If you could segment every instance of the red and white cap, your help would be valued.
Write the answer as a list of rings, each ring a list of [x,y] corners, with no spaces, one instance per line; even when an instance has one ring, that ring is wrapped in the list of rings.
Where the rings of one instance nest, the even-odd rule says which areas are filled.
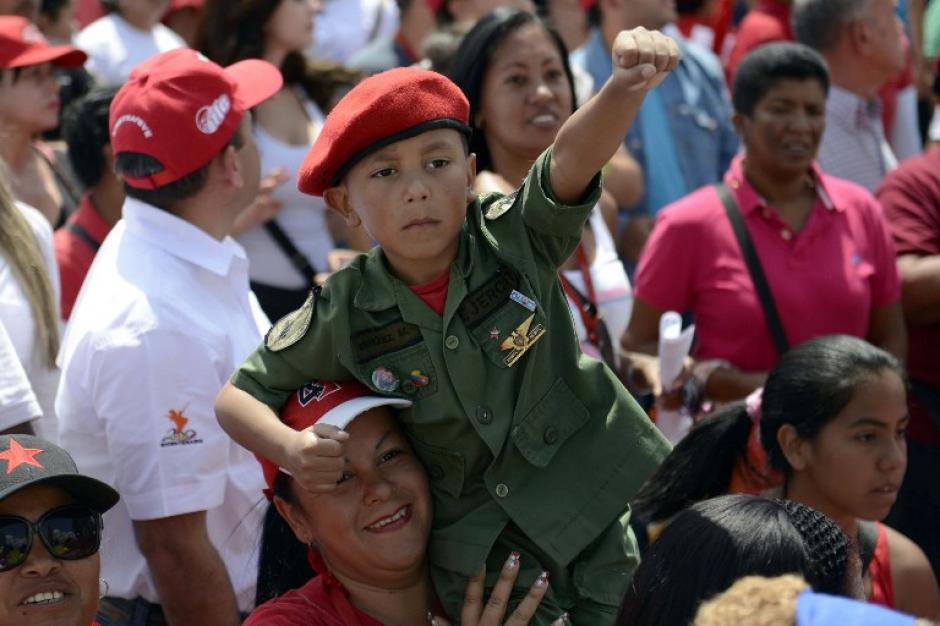
[[[176,181],[204,166],[223,150],[237,129],[245,113],[276,93],[283,84],[281,73],[274,65],[262,60],[245,60],[223,68],[196,51],[184,48],[159,54],[138,66],[131,73],[128,82],[117,92],[110,109],[110,132],[112,149],[115,155],[125,152],[139,153],[152,157],[161,163],[165,169],[153,175],[141,177],[122,176],[127,184],[140,189],[155,189]]]
[[[82,66],[88,57],[84,52],[74,46],[51,46],[36,26],[24,17],[5,15],[0,17],[0,69],[9,69],[30,66],[50,62],[59,67],[69,68]]]
[[[328,424],[343,429],[363,413],[371,409],[382,406],[397,408],[405,408],[411,406],[413,402],[398,398],[377,396],[368,388],[356,381],[337,382],[319,381],[312,381],[299,389],[291,395],[280,411],[281,421],[295,430],[304,430],[316,424]],[[258,456],[268,488],[264,491],[270,500],[274,483],[281,468],[264,457]]]

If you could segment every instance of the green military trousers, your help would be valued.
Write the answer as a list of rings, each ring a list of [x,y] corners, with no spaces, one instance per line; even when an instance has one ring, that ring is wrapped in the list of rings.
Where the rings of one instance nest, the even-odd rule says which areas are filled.
[[[628,510],[571,563],[564,565],[554,562],[529,539],[518,527],[511,523],[500,535],[486,561],[486,577],[484,602],[488,598],[505,563],[512,551],[520,552],[520,572],[510,600],[510,606],[507,617],[528,592],[542,571],[550,572],[549,587],[530,626],[547,626],[567,611],[574,626],[613,626],[624,593],[639,562],[639,554],[637,542],[629,523],[631,514]],[[459,619],[467,583],[467,576],[433,564],[435,555],[431,554],[431,576],[442,605],[453,620]]]

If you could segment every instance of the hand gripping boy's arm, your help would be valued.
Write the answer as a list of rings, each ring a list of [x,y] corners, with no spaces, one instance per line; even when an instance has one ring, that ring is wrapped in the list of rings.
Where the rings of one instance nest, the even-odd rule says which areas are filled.
[[[660,84],[679,62],[680,52],[675,41],[659,32],[639,28],[619,33],[612,47],[613,73],[597,94],[574,113],[560,129],[554,144],[551,161],[550,180],[553,193],[560,202],[574,204],[580,200],[590,182],[615,153],[634,120],[646,93]]]

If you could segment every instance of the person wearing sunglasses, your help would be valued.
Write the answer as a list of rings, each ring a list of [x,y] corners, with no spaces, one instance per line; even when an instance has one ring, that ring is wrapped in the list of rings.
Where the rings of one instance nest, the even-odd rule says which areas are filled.
[[[101,584],[99,551],[102,531],[102,514],[117,503],[119,494],[105,483],[79,473],[72,457],[63,449],[43,439],[28,435],[0,435],[0,626],[94,626]]]

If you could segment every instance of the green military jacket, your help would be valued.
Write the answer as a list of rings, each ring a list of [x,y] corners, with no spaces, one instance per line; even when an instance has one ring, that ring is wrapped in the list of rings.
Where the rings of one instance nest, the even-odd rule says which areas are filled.
[[[555,200],[549,186],[550,149],[539,158],[519,191],[508,197],[488,193],[469,206],[449,284],[444,314],[440,317],[389,271],[381,249],[362,255],[336,274],[296,312],[276,323],[263,344],[232,377],[233,384],[278,411],[290,393],[314,379],[341,380],[355,378],[378,393],[412,399],[413,407],[400,412],[400,421],[428,471],[435,510],[429,549],[434,564],[468,576],[478,572],[495,540],[510,519],[556,562],[567,565],[625,512],[632,497],[668,452],[668,444],[606,365],[581,354],[566,297],[557,279],[557,269],[578,246],[585,221],[600,195],[600,177],[593,181],[581,205],[565,206]]]

